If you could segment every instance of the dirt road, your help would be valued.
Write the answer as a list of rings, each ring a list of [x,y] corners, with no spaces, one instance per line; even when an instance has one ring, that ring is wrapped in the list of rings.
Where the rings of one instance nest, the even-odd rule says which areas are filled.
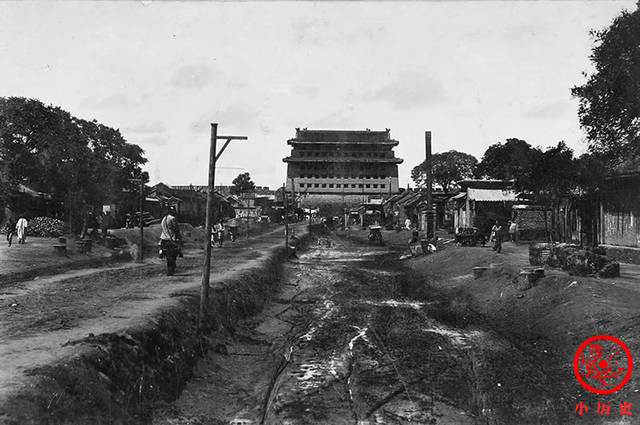
[[[157,258],[144,264],[126,263],[101,268],[78,270],[3,286],[0,291],[0,356],[2,363],[0,370],[0,401],[24,384],[25,372],[70,357],[83,348],[73,342],[89,336],[121,331],[147,322],[158,309],[173,305],[182,292],[198,287],[201,277],[202,250],[193,249],[187,251],[184,259],[179,259],[176,276],[165,276],[165,267]],[[235,273],[250,268],[270,250],[282,243],[282,228],[277,229],[253,238],[248,242],[243,240],[213,250],[212,271],[212,286]]]
[[[259,316],[244,322],[214,343],[218,348],[199,363],[195,375],[178,400],[156,412],[154,424],[374,424],[541,424],[572,423],[575,419],[560,400],[567,396],[554,384],[556,376],[547,374],[538,357],[475,320],[473,311],[462,308],[452,310],[448,299],[426,290],[424,282],[414,279],[397,259],[399,254],[332,237],[320,239],[317,245],[286,266],[281,292]]]

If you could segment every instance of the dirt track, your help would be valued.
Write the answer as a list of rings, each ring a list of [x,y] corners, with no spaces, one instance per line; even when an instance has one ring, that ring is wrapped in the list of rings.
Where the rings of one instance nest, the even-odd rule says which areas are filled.
[[[202,250],[191,250],[186,252],[185,258],[179,260],[177,275],[170,277],[165,276],[164,265],[157,259],[142,265],[125,263],[110,267],[80,270],[3,286],[0,292],[0,357],[3,363],[0,373],[0,400],[19,389],[24,382],[24,372],[73,356],[82,348],[72,343],[91,335],[118,332],[147,322],[158,309],[174,305],[181,293],[198,287],[201,277]],[[270,232],[253,238],[248,243],[244,240],[213,250],[212,271],[212,282],[214,286],[233,274],[249,269],[267,252],[282,244],[282,230],[278,228]]]

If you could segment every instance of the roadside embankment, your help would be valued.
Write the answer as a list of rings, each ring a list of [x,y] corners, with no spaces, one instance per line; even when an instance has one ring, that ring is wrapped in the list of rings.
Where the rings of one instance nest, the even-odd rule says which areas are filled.
[[[158,290],[166,294],[161,300],[156,299],[145,289],[148,295],[140,294],[138,300],[131,298],[123,299],[118,308],[123,309],[123,304],[138,305],[140,312],[134,317],[116,320],[122,312],[114,310],[108,319],[113,322],[110,331],[85,333],[80,337],[59,340],[55,358],[23,371],[16,379],[0,388],[0,423],[13,424],[68,423],[74,424],[97,423],[148,423],[154,403],[175,399],[189,378],[196,359],[212,348],[210,342],[217,330],[232,326],[236,320],[257,313],[277,286],[284,254],[279,230],[256,238],[255,249],[246,255],[246,261],[232,263],[228,268],[211,275],[210,316],[209,324],[214,334],[198,335],[196,326],[199,297],[200,275],[197,270],[188,271],[170,281],[156,277]]]
[[[427,293],[444,301],[442,311],[431,311],[436,317],[470,327],[479,326],[497,332],[523,351],[531,354],[532,361],[549,376],[554,377],[553,388],[558,397],[555,408],[559,416],[571,423],[621,423],[617,410],[618,402],[640,403],[640,376],[634,372],[640,369],[640,336],[636,330],[640,320],[640,285],[637,265],[621,264],[621,277],[606,279],[572,276],[562,270],[546,267],[544,276],[530,289],[523,289],[520,273],[528,265],[528,246],[509,243],[503,243],[502,253],[496,253],[488,247],[458,247],[451,243],[444,245],[434,254],[408,259],[402,263],[408,268],[413,291]],[[599,334],[608,334],[621,339],[629,348],[634,359],[632,377],[622,389],[608,396],[616,410],[615,416],[604,418],[600,416],[578,417],[572,412],[580,400],[593,407],[602,399],[582,388],[573,375],[572,362],[575,351],[584,339]],[[401,251],[406,250],[406,233],[385,232],[388,247]],[[350,232],[348,238],[366,243],[366,232]],[[517,370],[522,365],[512,364],[505,358],[504,373]],[[472,271],[475,266],[488,268],[481,277],[475,278]]]

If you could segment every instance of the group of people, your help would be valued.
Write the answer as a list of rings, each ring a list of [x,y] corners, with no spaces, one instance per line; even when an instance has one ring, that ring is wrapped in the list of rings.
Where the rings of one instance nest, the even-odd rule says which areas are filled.
[[[104,241],[108,235],[108,229],[113,227],[115,220],[114,216],[112,215],[110,211],[105,211],[97,213],[97,214],[92,211],[88,211],[85,217],[82,230],[80,235],[83,239],[88,236],[98,235],[98,231]]]
[[[19,245],[20,244],[24,244],[26,241],[26,229],[28,226],[28,222],[26,218],[22,215],[16,222],[12,216],[10,216],[7,221],[7,238],[8,246],[11,247],[14,235],[17,235]]]
[[[212,245],[216,243],[221,247],[227,232],[226,228],[223,220],[219,220],[212,228],[211,241]],[[235,242],[239,234],[239,224],[237,218],[233,218],[228,222],[228,231],[229,237],[232,242]]]
[[[502,248],[502,244],[504,236],[504,229],[502,225],[497,219],[491,230],[489,241],[494,243],[492,249],[498,253],[500,253]],[[507,228],[509,236],[510,241],[516,243],[517,228],[517,224],[515,220],[509,220],[507,224]]]

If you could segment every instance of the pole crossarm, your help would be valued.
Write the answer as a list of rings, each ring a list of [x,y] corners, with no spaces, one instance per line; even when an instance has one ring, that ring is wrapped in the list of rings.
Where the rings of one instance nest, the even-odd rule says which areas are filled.
[[[220,150],[216,155],[215,160],[217,161],[220,157],[232,139],[233,140],[248,140],[248,136],[216,136],[216,139],[221,140],[226,140],[224,144]]]

